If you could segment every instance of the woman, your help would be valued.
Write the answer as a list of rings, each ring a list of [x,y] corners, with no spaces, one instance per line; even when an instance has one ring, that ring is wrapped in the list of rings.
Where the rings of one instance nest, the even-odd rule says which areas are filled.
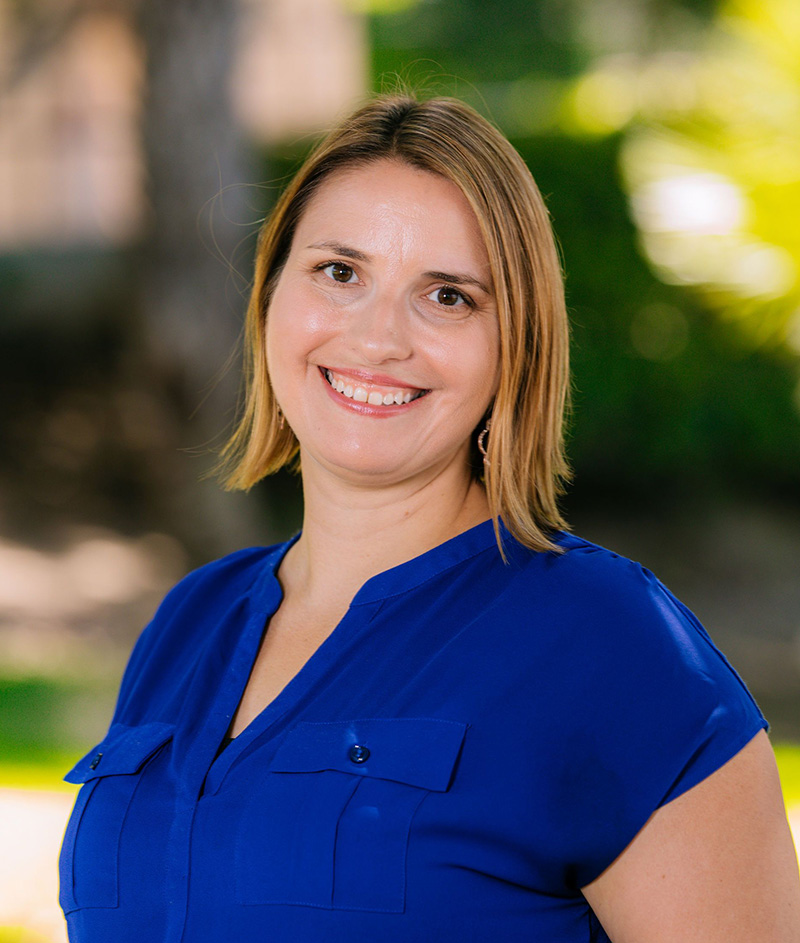
[[[298,457],[306,504],[302,534],[285,544],[235,553],[187,576],[166,598],[132,653],[109,734],[66,777],[82,785],[61,853],[62,905],[75,941],[414,940],[681,943],[797,942],[800,899],[796,863],[763,716],[694,617],[641,566],[565,533],[555,504],[566,470],[560,437],[567,382],[567,331],[560,270],[546,212],[526,167],[505,139],[466,106],[444,98],[421,103],[399,96],[370,102],[331,133],[301,169],[261,234],[248,321],[249,389],[245,414],[228,448],[231,487],[246,487]]]

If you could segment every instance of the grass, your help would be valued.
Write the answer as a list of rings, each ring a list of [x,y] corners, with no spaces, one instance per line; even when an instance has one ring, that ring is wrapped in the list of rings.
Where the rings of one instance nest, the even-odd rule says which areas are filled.
[[[78,786],[63,782],[63,777],[79,757],[71,754],[60,759],[52,758],[47,762],[39,762],[31,763],[8,761],[0,761],[0,788],[9,788],[39,790],[62,792],[77,792]],[[1,936],[0,943],[4,943]]]
[[[778,744],[774,746],[785,801],[787,806],[800,805],[800,744]]]
[[[49,943],[47,938],[23,926],[16,926],[0,925],[0,943]]]
[[[109,681],[88,683],[83,679],[62,679],[47,677],[0,677],[0,785],[25,788],[72,789],[61,782],[62,777],[81,756],[102,736],[113,706],[113,690]]]

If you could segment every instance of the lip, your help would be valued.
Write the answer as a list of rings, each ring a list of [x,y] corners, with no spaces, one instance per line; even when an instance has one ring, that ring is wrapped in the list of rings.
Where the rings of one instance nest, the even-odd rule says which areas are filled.
[[[331,387],[323,372],[324,369],[334,369],[320,367],[318,372],[320,379],[330,399],[344,409],[366,416],[377,418],[389,418],[407,413],[428,397],[421,396],[407,403],[397,404],[390,406],[375,406],[350,399],[340,394]],[[378,376],[369,374],[355,374],[351,371],[341,371],[337,370],[333,372],[362,379],[368,376]],[[417,387],[404,387],[411,390],[422,389]]]
[[[382,386],[400,388],[412,391],[418,391],[427,389],[428,388],[418,387],[398,378],[388,375],[355,369],[346,369],[326,364],[317,366],[322,374],[326,369],[339,375],[362,381],[365,383],[377,386]]]

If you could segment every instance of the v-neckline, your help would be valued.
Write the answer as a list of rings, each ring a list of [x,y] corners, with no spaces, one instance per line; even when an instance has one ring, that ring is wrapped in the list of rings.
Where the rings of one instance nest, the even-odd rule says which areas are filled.
[[[237,683],[220,692],[221,706],[229,721],[224,733],[216,739],[217,751],[208,771],[205,793],[215,793],[234,762],[253,742],[267,734],[281,719],[326,673],[353,632],[366,626],[380,607],[379,602],[371,607],[349,608],[337,625],[281,690],[220,753],[218,748],[230,728],[230,724],[242,698],[260,647],[264,632],[268,630],[268,625],[257,614],[249,620],[237,651],[237,657],[243,648],[253,650],[253,636],[257,635],[255,647],[246,676],[237,678]],[[260,625],[260,631],[254,631]]]
[[[367,625],[382,606],[384,599],[411,590],[442,572],[496,545],[492,520],[486,520],[411,559],[379,573],[367,580],[357,592],[341,620],[281,690],[223,750],[219,750],[243,697],[271,618],[282,602],[283,592],[277,573],[285,555],[301,534],[297,534],[274,550],[265,561],[262,573],[252,588],[250,596],[250,614],[236,646],[230,667],[228,683],[221,685],[210,713],[220,726],[215,729],[214,752],[208,772],[205,794],[216,791],[233,763],[254,741],[267,733],[308,690],[325,674],[352,633]],[[211,715],[206,730],[213,729]],[[222,727],[223,717],[228,722]]]

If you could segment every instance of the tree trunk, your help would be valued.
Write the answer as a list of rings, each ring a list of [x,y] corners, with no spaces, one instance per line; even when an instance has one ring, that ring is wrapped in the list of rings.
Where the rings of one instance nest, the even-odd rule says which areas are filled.
[[[225,494],[215,482],[198,479],[212,464],[209,447],[223,440],[233,417],[241,377],[237,349],[245,301],[245,280],[232,267],[238,264],[249,274],[255,211],[247,187],[255,178],[252,156],[234,116],[229,90],[238,6],[238,0],[144,0],[138,6],[138,25],[146,57],[146,87],[142,127],[151,215],[143,245],[141,295],[145,346],[165,408],[173,412],[182,449],[205,453],[205,460],[192,460],[182,450],[166,477],[165,511],[168,526],[199,555],[222,552],[247,543],[266,542],[264,514],[253,497]]]

